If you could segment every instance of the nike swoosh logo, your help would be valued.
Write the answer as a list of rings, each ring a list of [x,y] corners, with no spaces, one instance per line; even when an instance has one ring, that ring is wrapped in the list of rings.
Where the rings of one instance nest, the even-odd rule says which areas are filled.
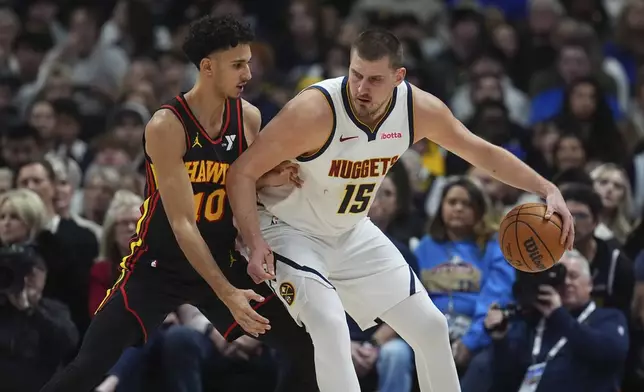
[[[345,137],[341,136],[339,140],[341,142],[347,141],[349,140],[358,138],[358,136]]]

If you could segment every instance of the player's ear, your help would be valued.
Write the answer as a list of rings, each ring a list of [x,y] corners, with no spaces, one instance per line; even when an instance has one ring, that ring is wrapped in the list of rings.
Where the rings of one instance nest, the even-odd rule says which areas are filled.
[[[401,67],[397,69],[395,73],[395,78],[396,86],[397,86],[405,79],[406,73],[406,69],[405,67]]]
[[[208,76],[212,76],[214,67],[212,59],[208,57],[206,57],[201,60],[200,65],[200,69],[201,71],[206,73]]]

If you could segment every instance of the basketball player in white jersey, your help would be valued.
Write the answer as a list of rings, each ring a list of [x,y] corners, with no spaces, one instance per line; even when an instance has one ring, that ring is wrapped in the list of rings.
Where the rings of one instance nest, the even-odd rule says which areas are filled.
[[[554,211],[562,215],[564,224],[562,239],[570,248],[573,240],[572,218],[558,189],[508,152],[473,135],[457,120],[440,100],[405,81],[401,44],[395,36],[385,31],[371,30],[361,34],[352,48],[349,76],[320,82],[310,87],[291,100],[266,127],[252,145],[229,169],[227,183],[230,202],[244,241],[250,253],[248,272],[257,281],[268,280],[296,321],[306,327],[314,342],[317,379],[322,392],[360,392],[360,386],[352,363],[350,339],[344,309],[365,329],[381,318],[414,348],[420,385],[423,392],[454,392],[460,389],[449,342],[446,319],[435,306],[397,249],[367,217],[368,209],[385,174],[411,144],[424,138],[430,139],[508,184],[541,195],[548,203],[547,219]],[[301,186],[259,192],[261,206],[258,213],[255,183],[258,178],[285,160],[298,160]]]

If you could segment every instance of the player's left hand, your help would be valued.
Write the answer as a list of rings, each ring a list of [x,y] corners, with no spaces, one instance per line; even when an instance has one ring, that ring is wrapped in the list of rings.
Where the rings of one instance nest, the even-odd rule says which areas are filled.
[[[552,286],[546,285],[540,285],[539,288],[538,300],[533,304],[545,318],[548,318],[554,311],[562,306],[561,298],[559,294]]]
[[[563,226],[562,229],[562,234],[559,242],[563,245],[565,244],[566,249],[571,250],[573,249],[574,241],[574,223],[572,215],[568,209],[561,193],[558,188],[553,186],[551,190],[548,193],[546,198],[547,208],[544,218],[548,220],[551,218],[554,213],[558,213],[562,219]]]
[[[299,176],[299,165],[290,161],[284,161],[276,167],[263,175],[257,182],[257,188],[259,189],[265,187],[275,187],[290,184],[300,188],[303,182]]]
[[[275,278],[274,256],[272,251],[266,242],[263,239],[260,243],[255,245],[250,248],[250,255],[248,261],[247,271],[254,282],[258,284],[267,280],[271,280]]]

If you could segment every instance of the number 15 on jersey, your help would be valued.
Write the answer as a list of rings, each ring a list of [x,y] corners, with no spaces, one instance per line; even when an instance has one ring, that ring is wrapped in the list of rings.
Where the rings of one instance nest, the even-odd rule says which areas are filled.
[[[339,214],[353,213],[355,214],[362,213],[368,208],[376,183],[369,183],[367,184],[350,184],[346,185],[343,199],[337,212]]]

